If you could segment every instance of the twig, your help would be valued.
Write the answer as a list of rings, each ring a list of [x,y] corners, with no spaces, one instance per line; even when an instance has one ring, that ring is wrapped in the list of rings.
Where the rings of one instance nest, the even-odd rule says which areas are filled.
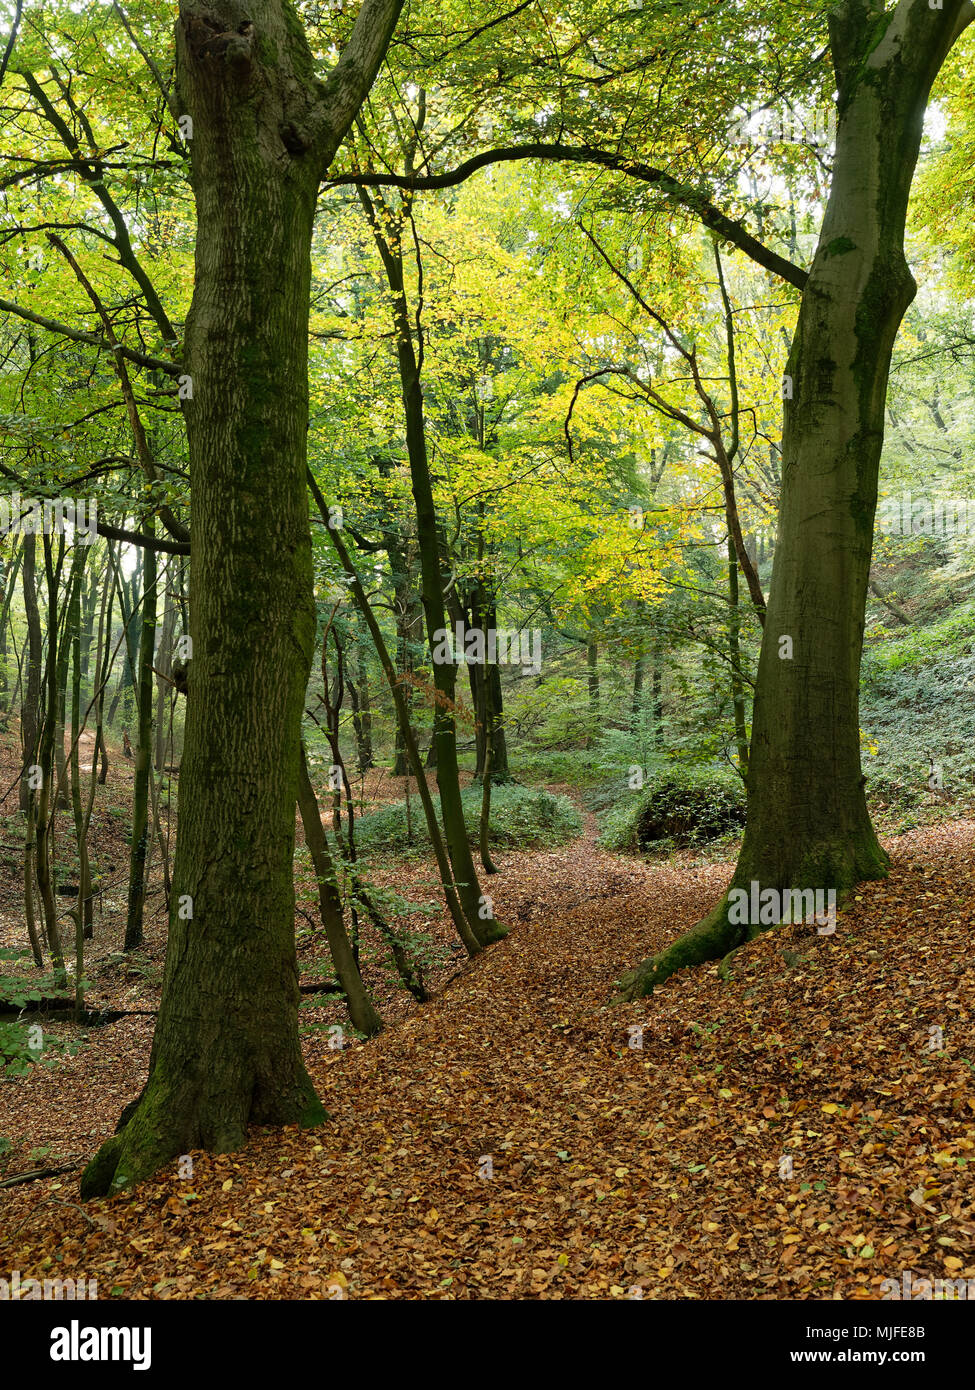
[[[83,1165],[79,1162],[58,1167],[35,1170],[15,1175],[0,1181],[0,1188],[10,1187],[40,1179],[45,1177],[57,1175],[74,1170]]]

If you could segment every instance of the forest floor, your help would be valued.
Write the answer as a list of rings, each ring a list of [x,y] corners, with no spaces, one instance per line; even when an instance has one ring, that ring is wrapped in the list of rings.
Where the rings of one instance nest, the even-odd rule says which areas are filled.
[[[489,888],[510,935],[472,963],[452,947],[440,914],[426,928],[443,945],[431,1002],[417,1007],[375,964],[368,971],[388,1028],[375,1040],[331,1052],[321,1027],[304,1036],[306,1060],[331,1118],[318,1130],[254,1130],[245,1149],[233,1155],[192,1154],[192,1177],[177,1165],[112,1201],[79,1204],[78,1173],[145,1079],[152,1017],[134,1016],[87,1032],[88,1044],[61,1063],[1,1085],[0,1133],[15,1140],[4,1173],[77,1163],[71,1171],[0,1190],[0,1273],[97,1279],[101,1298],[878,1298],[886,1277],[975,1278],[975,1103],[973,822],[945,823],[886,840],[894,862],[888,881],[866,885],[839,915],[834,936],[780,927],[734,955],[728,982],[713,968],[679,974],[647,1001],[608,1008],[616,978],[701,916],[722,893],[732,866],[688,854],[650,863],[601,851],[589,817],[585,837],[557,851],[501,853]],[[91,996],[117,1007],[155,1007],[163,928],[155,917],[136,967],[117,961],[122,914],[97,919]],[[434,897],[430,865],[415,859],[383,870],[401,893]],[[0,883],[0,937],[14,940],[18,879],[8,866]],[[301,951],[310,971],[326,970],[310,928]],[[303,1024],[341,1019],[335,1004],[302,1013]],[[113,775],[123,805],[130,775],[123,764]],[[125,867],[123,838],[111,858]]]

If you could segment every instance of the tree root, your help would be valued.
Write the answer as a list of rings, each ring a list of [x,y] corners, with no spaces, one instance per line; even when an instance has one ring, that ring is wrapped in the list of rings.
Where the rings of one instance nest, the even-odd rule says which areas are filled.
[[[678,970],[715,960],[725,959],[747,940],[748,927],[728,921],[727,910],[728,900],[726,895],[711,912],[658,955],[645,961],[622,977],[620,982],[618,1000],[622,1002],[632,1001],[652,994],[654,988],[662,983]]]
[[[226,1096],[187,1095],[185,1086],[178,1094],[153,1072],[141,1096],[123,1111],[118,1132],[104,1143],[86,1167],[81,1178],[82,1199],[115,1195],[152,1175],[171,1160],[196,1148],[215,1153],[235,1152],[245,1144],[248,1123],[285,1125],[296,1124],[309,1129],[329,1119],[306,1074],[299,1075],[289,1097],[278,1099],[273,1110],[255,1109],[253,1095],[236,1107],[226,1105]]]

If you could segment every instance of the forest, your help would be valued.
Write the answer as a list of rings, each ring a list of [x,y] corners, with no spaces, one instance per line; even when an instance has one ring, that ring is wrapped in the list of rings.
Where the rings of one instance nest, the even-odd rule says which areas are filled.
[[[116,1305],[200,1301],[623,1301],[802,1304],[895,1303],[902,1326],[934,1302],[975,1299],[973,856],[975,812],[975,7],[967,0],[57,0],[0,0],[0,1300],[103,1300],[109,1320],[145,1319]],[[87,1358],[65,1331],[52,1360]]]

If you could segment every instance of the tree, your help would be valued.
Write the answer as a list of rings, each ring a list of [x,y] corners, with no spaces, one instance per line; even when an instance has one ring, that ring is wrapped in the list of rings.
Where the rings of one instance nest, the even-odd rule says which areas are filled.
[[[930,89],[954,42],[975,16],[970,0],[956,0],[935,11],[923,0],[902,0],[890,11],[877,0],[846,0],[830,17],[831,50],[839,97],[836,151],[829,200],[802,300],[784,383],[783,487],[770,596],[756,684],[749,771],[747,831],[729,892],[758,883],[761,889],[834,888],[842,897],[856,882],[883,876],[888,862],[869,817],[860,760],[859,676],[891,353],[899,325],[917,290],[903,251],[907,208]],[[678,968],[723,956],[761,931],[764,924],[730,921],[727,895],[702,922],[623,981],[629,997],[647,992]]]
[[[146,1086],[82,1176],[85,1197],[117,1191],[190,1148],[230,1151],[243,1143],[248,1123],[319,1123],[326,1115],[303,1064],[298,1038],[293,873],[301,716],[315,633],[305,459],[308,417],[307,354],[311,238],[319,183],[371,85],[395,26],[403,0],[365,0],[347,45],[324,83],[318,79],[304,30],[287,0],[230,1],[214,7],[183,0],[176,31],[178,97],[172,114],[192,119],[191,178],[197,209],[196,284],[186,331],[184,370],[193,390],[186,411],[193,507],[188,694],[170,932],[162,997]]]
[[[717,205],[684,148],[670,169],[646,162],[629,138],[624,149],[599,143],[600,120],[593,121],[591,140],[531,139],[475,154],[445,174],[341,175],[335,181],[418,190],[450,188],[491,163],[527,159],[609,168],[656,191],[801,293],[799,317],[784,375],[782,495],[772,586],[758,673],[748,784],[748,830],[732,887],[849,889],[859,880],[883,876],[887,864],[868,815],[860,760],[858,682],[887,384],[894,337],[916,289],[903,252],[907,208],[930,90],[953,46],[975,16],[972,0],[900,0],[889,8],[880,0],[843,0],[815,11],[815,24],[827,23],[828,46],[808,59],[807,70],[776,73],[764,100],[790,95],[814,99],[825,85],[820,68],[829,52],[837,89],[837,140],[827,207],[809,271],[789,260]],[[770,36],[786,50],[779,18],[770,12],[768,37],[752,11],[726,20],[737,61],[715,73],[713,34],[697,51],[691,38],[677,84],[661,88],[659,106],[675,131],[674,104],[693,96],[702,121],[726,136],[734,107],[762,93],[761,58]],[[627,977],[623,991],[631,996],[646,992],[679,967],[723,956],[762,927],[728,922],[727,898],[686,936]],[[592,78],[571,66],[572,42],[551,60],[567,80],[560,92],[559,133],[586,126],[581,101]],[[649,16],[645,42],[659,38],[672,20]],[[715,169],[730,188],[731,160]],[[666,121],[660,119],[658,146],[666,151]],[[786,61],[797,65],[799,43]]]

